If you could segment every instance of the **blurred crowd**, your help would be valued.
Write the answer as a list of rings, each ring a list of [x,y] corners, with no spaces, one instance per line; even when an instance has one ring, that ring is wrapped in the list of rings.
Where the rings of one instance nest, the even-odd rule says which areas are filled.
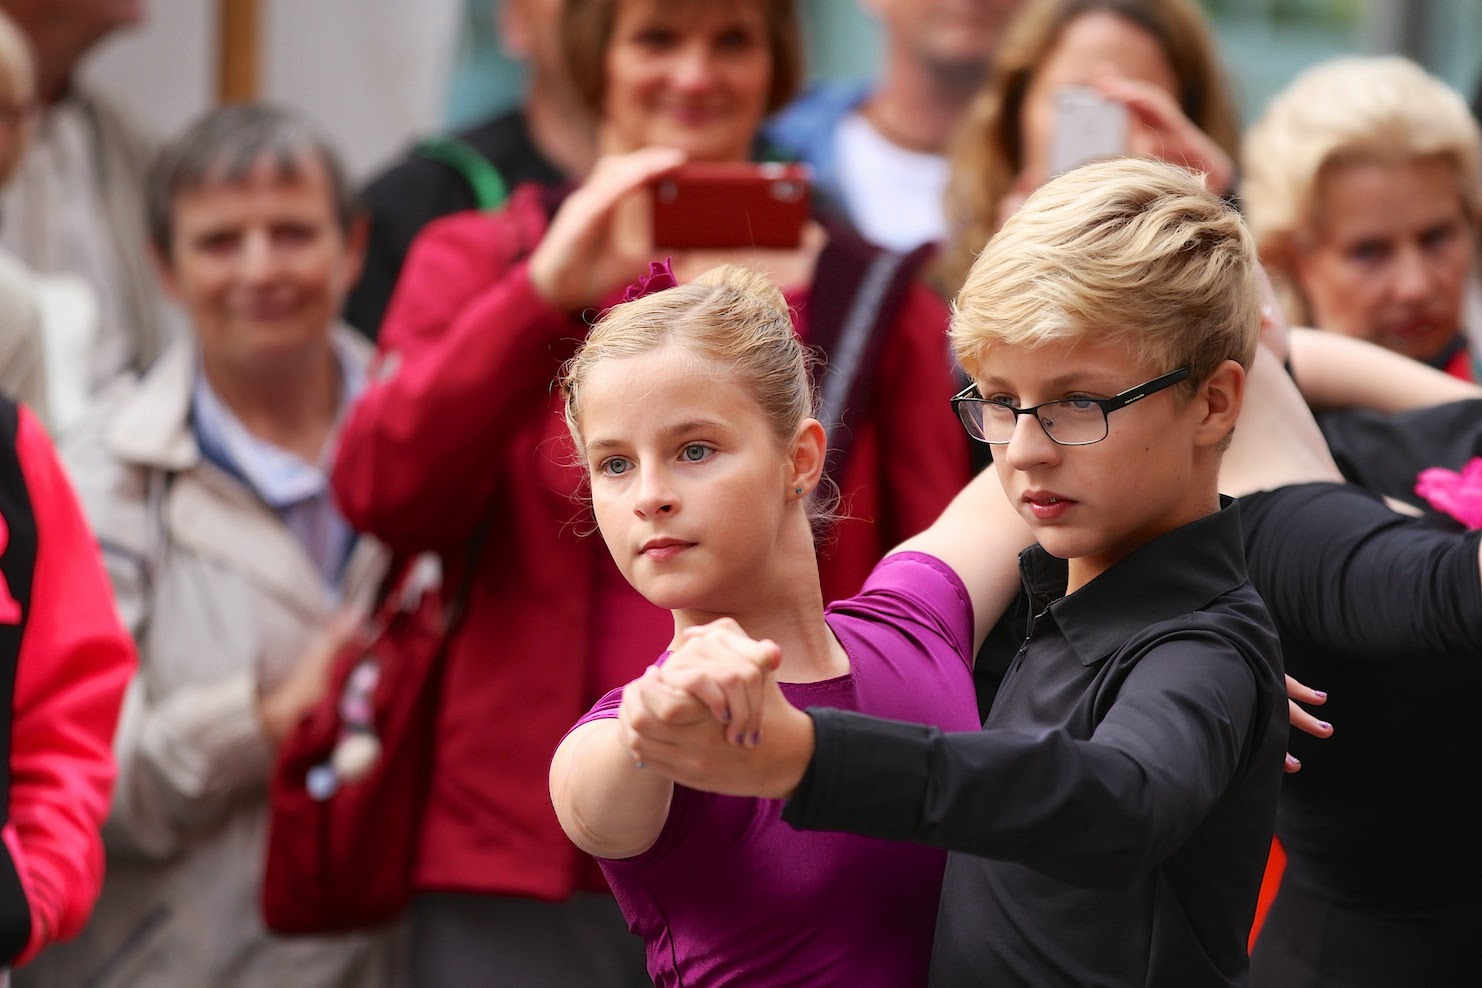
[[[10,711],[0,933],[14,986],[648,985],[643,943],[630,933],[596,865],[561,833],[547,790],[551,752],[594,701],[641,675],[672,637],[672,618],[630,588],[592,528],[555,381],[595,317],[665,256],[682,283],[723,262],[764,270],[783,290],[796,332],[815,350],[840,512],[818,553],[825,600],[852,596],[886,551],[929,525],[987,460],[962,432],[948,399],[966,383],[945,342],[952,300],[987,241],[1063,165],[1065,92],[1088,92],[1126,120],[1122,153],[1187,167],[1245,215],[1270,281],[1267,321],[1292,328],[1273,353],[1302,394],[1342,476],[1471,551],[1473,587],[1398,655],[1322,646],[1283,625],[1287,671],[1328,694],[1332,738],[1291,737],[1303,770],[1285,778],[1263,899],[1252,927],[1252,984],[1437,984],[1467,981],[1482,923],[1482,816],[1466,793],[1482,782],[1466,728],[1482,639],[1482,582],[1475,579],[1482,482],[1464,470],[1482,451],[1477,249],[1482,232],[1482,131],[1464,96],[1404,57],[1355,55],[1313,65],[1242,123],[1211,27],[1195,0],[869,0],[884,42],[872,79],[809,85],[795,0],[504,0],[500,31],[529,70],[521,102],[459,133],[426,136],[358,189],[331,144],[292,109],[263,103],[219,106],[163,141],[144,136],[76,71],[103,38],[140,18],[139,5],[99,0],[0,0],[0,380],[15,483],[0,490],[0,639]],[[274,756],[307,712],[326,701],[330,662],[362,629],[388,571],[423,552],[441,557],[445,585],[466,584],[467,604],[447,651],[408,911],[390,926],[325,936],[280,936],[265,928],[259,905]],[[648,190],[683,163],[802,162],[811,167],[811,216],[794,247],[663,248],[653,244]],[[1329,607],[1326,597],[1292,586],[1294,610]],[[1416,479],[1436,467],[1456,477],[1440,494]],[[991,704],[994,670],[979,669],[979,706]],[[1341,598],[1323,621],[1360,621]]]

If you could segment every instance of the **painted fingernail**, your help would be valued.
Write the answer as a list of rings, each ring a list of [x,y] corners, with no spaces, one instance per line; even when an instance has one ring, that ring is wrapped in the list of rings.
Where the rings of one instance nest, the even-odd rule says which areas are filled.
[[[1289,767],[1296,768],[1300,768],[1301,764],[1300,760],[1294,756],[1288,755],[1286,757],[1286,762]]]
[[[1315,696],[1319,699],[1326,699],[1328,694],[1324,691],[1314,691]]]
[[[1327,731],[1332,730],[1332,725],[1327,722],[1323,722],[1319,721],[1318,725],[1322,730]]]
[[[722,712],[721,723],[728,724],[731,722],[731,714],[728,709]]]
[[[759,746],[761,739],[761,733],[758,731],[752,733],[750,740],[750,745],[754,748]]]

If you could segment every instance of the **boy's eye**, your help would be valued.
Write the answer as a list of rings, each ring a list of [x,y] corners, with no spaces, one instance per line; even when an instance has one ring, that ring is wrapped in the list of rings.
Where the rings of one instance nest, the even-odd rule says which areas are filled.
[[[1079,411],[1087,410],[1097,404],[1094,400],[1086,396],[1076,395],[1066,399],[1064,403]]]
[[[985,397],[986,402],[990,404],[1002,406],[1006,408],[1016,408],[1018,407],[1013,398],[1007,395],[997,394]]]
[[[632,468],[632,462],[622,457],[610,457],[603,460],[598,466],[598,472],[606,476],[615,477],[625,474]]]
[[[681,452],[681,458],[688,462],[700,462],[707,458],[713,451],[710,447],[697,443],[691,443],[684,446]]]

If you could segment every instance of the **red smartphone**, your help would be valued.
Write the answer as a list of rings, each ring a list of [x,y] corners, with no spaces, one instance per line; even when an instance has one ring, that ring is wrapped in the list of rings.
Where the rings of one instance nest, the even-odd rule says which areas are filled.
[[[653,182],[653,235],[655,247],[717,249],[741,247],[789,248],[798,246],[810,208],[809,168],[805,165],[789,163],[688,163],[660,177]]]

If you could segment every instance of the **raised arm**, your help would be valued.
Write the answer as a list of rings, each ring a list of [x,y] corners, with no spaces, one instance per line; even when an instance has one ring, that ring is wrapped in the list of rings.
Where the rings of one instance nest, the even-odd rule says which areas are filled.
[[[351,524],[402,551],[447,548],[467,540],[515,458],[503,454],[531,421],[550,411],[550,384],[585,332],[578,314],[640,272],[647,259],[620,251],[610,240],[612,214],[623,197],[681,159],[679,153],[663,148],[605,159],[583,186],[568,197],[547,227],[539,192],[534,186],[521,187],[500,214],[460,213],[431,223],[414,243],[381,330],[380,352],[370,384],[351,412],[341,435],[332,479],[338,502]]]
[[[1355,407],[1390,413],[1468,399],[1482,397],[1482,388],[1374,344],[1335,333],[1295,327],[1290,330],[1290,364],[1293,376],[1308,404],[1317,409]]]
[[[1008,500],[995,471],[990,466],[969,482],[928,529],[902,543],[894,551],[917,551],[933,555],[949,565],[963,581],[972,600],[974,616],[974,651],[1010,604],[1019,588],[1018,553],[1035,542],[1031,531]]]

